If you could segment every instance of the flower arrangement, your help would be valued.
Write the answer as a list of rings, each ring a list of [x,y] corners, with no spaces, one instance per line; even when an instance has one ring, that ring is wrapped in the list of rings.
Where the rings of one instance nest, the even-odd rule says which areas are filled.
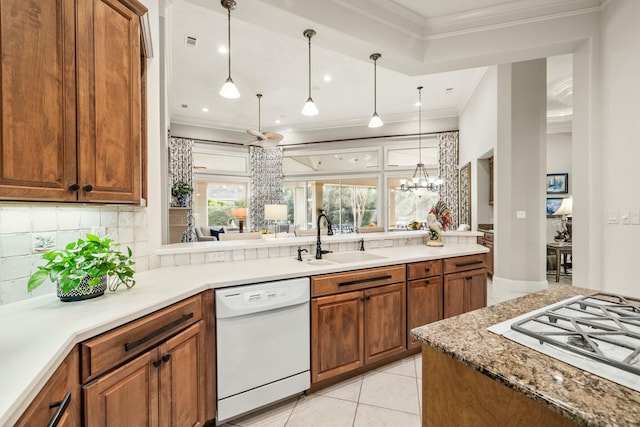
[[[429,214],[434,214],[442,229],[442,231],[447,231],[452,221],[451,212],[444,202],[440,199],[430,210]]]
[[[177,197],[183,195],[190,194],[193,190],[193,189],[190,185],[183,181],[178,181],[173,184],[171,191],[172,196]]]

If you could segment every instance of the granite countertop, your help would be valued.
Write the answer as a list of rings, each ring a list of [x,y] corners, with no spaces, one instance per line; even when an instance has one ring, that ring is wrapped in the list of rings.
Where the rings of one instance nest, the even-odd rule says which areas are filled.
[[[607,426],[640,425],[640,393],[540,353],[487,330],[490,326],[573,296],[592,294],[594,290],[570,286],[555,286],[545,290],[489,307],[413,329],[410,333],[418,340],[477,370],[483,374],[535,400],[581,425],[590,426]],[[559,374],[564,381],[554,380]]]
[[[100,298],[70,303],[61,302],[54,294],[47,295],[0,306],[0,366],[0,376],[2,383],[0,390],[0,426],[13,425],[57,367],[77,343],[168,306],[205,290],[239,285],[375,267],[418,261],[483,253],[489,251],[485,247],[474,244],[448,244],[443,247],[412,246],[384,248],[365,251],[383,257],[373,260],[320,266],[296,261],[293,256],[252,260],[188,265],[155,269],[135,274],[136,284],[132,289],[121,289],[116,292],[108,292]]]

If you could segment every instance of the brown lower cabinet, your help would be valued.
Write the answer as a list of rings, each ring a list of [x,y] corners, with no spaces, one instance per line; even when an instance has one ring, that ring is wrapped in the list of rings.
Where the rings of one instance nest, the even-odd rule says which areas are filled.
[[[404,280],[404,265],[382,268],[378,268],[320,276],[312,278],[311,329],[312,359],[311,363],[312,383],[319,382],[356,369],[406,351],[406,290]],[[334,293],[329,295],[312,297],[316,293]],[[391,281],[401,282],[387,284]]]
[[[484,307],[486,307],[487,301],[487,272],[485,266],[486,258],[485,254],[451,258],[444,260],[444,278],[443,282],[444,314],[444,318],[446,318]]]
[[[151,350],[144,353],[135,359],[83,386],[86,426],[197,426],[205,423],[204,388],[205,374],[204,357],[204,321],[199,321]]]
[[[78,351],[75,347],[57,369],[15,425],[16,427],[43,426],[56,425],[60,427],[73,427],[81,425],[79,373],[79,362]]]
[[[443,295],[442,272],[442,260],[430,260],[407,264],[407,319],[408,349],[416,349],[420,347],[421,343],[410,336],[409,331],[414,328],[443,319]]]

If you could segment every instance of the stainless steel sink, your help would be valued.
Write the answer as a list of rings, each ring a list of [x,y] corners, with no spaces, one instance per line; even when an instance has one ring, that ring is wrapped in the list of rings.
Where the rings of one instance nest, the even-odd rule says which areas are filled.
[[[386,257],[362,251],[353,251],[349,252],[336,252],[328,254],[323,255],[323,259],[318,261],[328,260],[336,263],[346,263],[359,262],[382,259],[386,258]]]

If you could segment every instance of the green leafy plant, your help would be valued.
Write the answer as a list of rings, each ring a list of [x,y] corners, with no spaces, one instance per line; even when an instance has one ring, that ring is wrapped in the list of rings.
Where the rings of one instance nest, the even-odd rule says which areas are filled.
[[[86,240],[81,239],[70,243],[61,251],[50,251],[41,256],[48,262],[43,266],[38,266],[38,270],[30,278],[28,282],[28,292],[33,291],[44,282],[47,277],[53,282],[58,284],[63,293],[67,293],[78,287],[82,281],[88,276],[87,283],[91,289],[100,284],[101,277],[107,276],[109,290],[114,291],[123,283],[129,288],[135,285],[132,266],[136,263],[131,260],[132,254],[131,248],[127,247],[127,252],[123,253],[118,250],[119,244],[106,237],[102,238],[92,234],[86,234]]]
[[[181,195],[191,194],[193,192],[193,188],[190,185],[183,181],[178,181],[173,184],[171,191],[172,196],[177,197]]]

